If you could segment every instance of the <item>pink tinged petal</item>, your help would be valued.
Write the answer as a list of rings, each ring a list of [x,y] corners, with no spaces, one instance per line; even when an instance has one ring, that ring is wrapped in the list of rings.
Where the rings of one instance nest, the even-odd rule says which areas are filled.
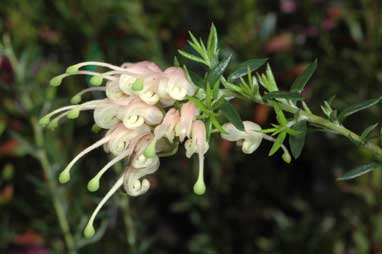
[[[163,137],[166,137],[172,144],[175,134],[175,129],[180,119],[179,111],[174,108],[171,108],[166,114],[161,124],[156,127],[154,131],[154,135],[157,140]]]
[[[138,77],[134,75],[128,74],[122,74],[119,78],[119,82],[118,84],[121,91],[128,95],[132,95],[136,93],[134,91],[133,88],[133,84],[137,81]]]
[[[119,87],[118,83],[113,81],[108,81],[106,85],[106,95],[109,99],[114,100],[122,99],[122,98],[126,96],[123,92]]]
[[[118,123],[120,120],[117,118],[120,108],[118,105],[105,103],[106,104],[101,104],[97,105],[95,109],[93,114],[95,122],[98,126],[105,129],[109,129]]]
[[[150,182],[146,179],[142,179],[145,175],[151,174],[158,170],[159,166],[159,158],[157,157],[152,158],[148,159],[141,155],[139,157],[133,160],[139,160],[132,163],[137,166],[141,166],[142,167],[136,168],[132,165],[128,168],[124,175],[124,187],[127,193],[132,196],[136,196],[141,195],[148,191],[150,187]]]
[[[204,122],[197,120],[192,125],[192,138],[185,143],[186,149],[187,157],[191,157],[192,154],[196,152],[198,153],[199,166],[198,173],[198,177],[196,182],[193,187],[194,191],[197,195],[203,195],[206,189],[204,181],[204,154],[208,151],[209,147],[206,138],[206,130]]]
[[[188,81],[184,72],[182,68],[176,67],[168,67],[164,72],[168,79],[167,90],[167,91],[171,98],[175,99],[176,100],[181,100],[185,99],[186,95],[193,95],[195,91],[195,89],[193,85]]]
[[[193,102],[190,101],[182,105],[180,115],[180,120],[178,125],[177,126],[176,134],[179,138],[182,143],[186,137],[189,137],[191,133],[192,122],[196,119],[196,116],[200,113],[198,109]]]
[[[158,65],[152,62],[148,61],[142,61],[140,62],[123,64],[123,68],[130,72],[142,75],[143,74],[153,73],[158,73],[162,72],[162,71]]]
[[[118,116],[122,120],[124,125],[128,128],[138,128],[144,123],[151,125],[155,125],[160,123],[162,121],[163,115],[162,111],[157,107],[152,105],[148,105],[141,101],[134,101],[126,107],[121,110]]]
[[[115,155],[118,155],[128,150],[132,153],[135,147],[136,142],[141,138],[151,132],[150,128],[148,126],[144,125],[143,124],[140,128],[132,129],[128,129],[122,125],[115,130],[115,131],[110,134],[110,140],[105,147],[105,150],[110,152]],[[133,145],[134,147],[131,146]]]

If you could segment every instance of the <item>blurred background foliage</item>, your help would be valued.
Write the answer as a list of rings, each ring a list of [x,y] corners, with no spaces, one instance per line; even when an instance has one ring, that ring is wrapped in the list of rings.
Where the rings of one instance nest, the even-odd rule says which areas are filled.
[[[205,38],[212,21],[218,27],[222,55],[232,53],[236,62],[253,57],[268,57],[282,89],[287,89],[306,64],[315,58],[319,59],[318,72],[303,93],[310,106],[318,113],[323,100],[336,96],[333,103],[339,109],[348,103],[360,101],[382,94],[382,0],[274,0],[270,1],[250,0],[192,0],[188,1],[166,0],[106,0],[102,1],[80,0],[53,1],[35,0],[0,0],[0,253],[65,253],[68,247],[81,253],[356,253],[382,253],[381,171],[376,171],[350,182],[337,182],[336,176],[369,159],[370,155],[361,152],[345,139],[322,133],[310,133],[301,158],[288,165],[275,157],[267,158],[269,147],[265,143],[254,155],[244,155],[231,144],[214,138],[207,159],[207,194],[199,198],[192,193],[195,171],[181,150],[176,157],[162,159],[161,168],[150,180],[154,186],[147,194],[138,198],[129,198],[121,191],[110,201],[98,220],[98,234],[91,241],[82,239],[82,230],[87,218],[99,200],[115,179],[116,175],[110,176],[99,193],[87,193],[86,181],[106,160],[104,153],[96,152],[80,163],[71,182],[64,186],[56,184],[57,174],[70,158],[101,135],[92,132],[90,118],[84,114],[75,124],[69,120],[54,131],[43,130],[36,123],[37,119],[51,109],[68,103],[70,96],[88,85],[87,79],[70,79],[58,90],[47,85],[50,78],[64,71],[66,66],[85,60],[101,60],[116,64],[147,59],[155,61],[164,66],[171,65],[177,49],[187,47],[187,30]],[[237,104],[244,118],[253,120],[266,127],[275,117],[268,107],[257,105]],[[351,129],[359,131],[371,124],[380,122],[382,114],[380,108],[376,107],[345,122]],[[121,164],[115,170],[121,170]]]

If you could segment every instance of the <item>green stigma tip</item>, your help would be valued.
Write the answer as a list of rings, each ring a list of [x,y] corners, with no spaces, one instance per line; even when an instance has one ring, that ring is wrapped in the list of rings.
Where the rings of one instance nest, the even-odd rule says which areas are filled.
[[[206,188],[205,184],[203,180],[199,180],[199,178],[194,185],[193,188],[195,194],[199,195],[203,195],[205,193],[206,189]]]
[[[67,118],[71,119],[75,119],[79,117],[80,111],[80,109],[76,107],[76,108],[71,109],[68,113],[67,116]]]
[[[50,122],[50,118],[46,116],[44,117],[43,117],[39,120],[39,124],[44,127],[48,125]]]
[[[94,236],[95,232],[95,230],[93,226],[94,225],[89,224],[85,227],[84,231],[84,235],[86,238],[90,238]]]
[[[58,179],[61,184],[62,184],[66,183],[70,181],[70,173],[66,170],[65,170],[61,172],[59,176],[59,179]]]
[[[143,80],[141,79],[137,79],[132,85],[132,90],[135,91],[141,91],[143,88]]]
[[[78,66],[76,65],[71,65],[73,66],[69,66],[66,70],[66,73],[69,74],[73,75],[76,74],[79,70]]]
[[[52,120],[54,121],[50,121],[47,126],[48,129],[53,130],[57,128],[58,126],[58,121],[56,120]]]
[[[143,153],[146,158],[152,158],[156,156],[156,140],[154,140],[145,148],[144,153]]]
[[[59,86],[60,86],[62,82],[63,78],[61,76],[57,76],[53,78],[50,80],[50,86],[56,86],[54,87]]]
[[[92,77],[91,77],[89,81],[90,83],[91,84],[95,86],[99,86],[101,85],[103,81],[103,77],[101,76],[94,76]]]
[[[283,158],[284,162],[289,163],[291,162],[291,157],[289,153],[288,152],[284,152],[282,156],[282,160]]]
[[[91,129],[91,130],[93,133],[97,133],[101,131],[102,130],[98,125],[94,124]]]
[[[76,104],[80,103],[82,99],[81,96],[77,95],[72,97],[70,102],[72,103],[70,104]]]
[[[98,190],[99,188],[99,180],[98,178],[94,178],[90,180],[87,185],[87,189],[91,192],[94,192]]]

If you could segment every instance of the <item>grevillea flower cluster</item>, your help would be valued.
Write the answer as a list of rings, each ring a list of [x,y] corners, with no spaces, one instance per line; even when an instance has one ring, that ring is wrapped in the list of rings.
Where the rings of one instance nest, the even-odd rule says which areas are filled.
[[[59,175],[59,182],[64,183],[69,182],[72,168],[78,160],[88,153],[95,149],[103,146],[104,150],[114,156],[88,183],[89,192],[99,190],[101,177],[116,163],[123,160],[127,160],[127,167],[110,190],[98,205],[91,217],[85,229],[85,235],[90,236],[94,234],[93,222],[98,212],[108,199],[122,186],[129,195],[137,196],[147,192],[150,187],[150,182],[144,177],[158,170],[160,162],[159,156],[170,153],[177,148],[179,142],[185,144],[187,157],[191,157],[194,153],[198,153],[199,163],[199,175],[194,186],[195,194],[202,194],[206,191],[203,178],[204,156],[208,149],[208,144],[206,140],[206,130],[204,122],[197,119],[200,112],[193,102],[185,100],[187,96],[193,96],[196,90],[194,85],[187,79],[183,69],[176,67],[170,67],[162,71],[158,65],[147,61],[136,63],[128,63],[118,66],[97,62],[90,62],[82,63],[69,67],[65,73],[52,79],[51,85],[59,86],[64,78],[73,75],[92,75],[90,82],[97,87],[87,88],[80,92],[72,98],[72,105],[60,108],[48,114],[40,120],[41,124],[53,129],[57,126],[59,120],[65,117],[72,119],[77,118],[81,111],[93,111],[95,124],[106,131],[105,135],[99,140],[82,151],[71,161]],[[105,98],[81,103],[82,95],[94,91],[104,91]],[[80,69],[89,65],[104,67],[111,70],[103,73],[98,73]],[[103,82],[107,81],[105,87],[99,87]],[[175,107],[176,102],[180,103]]]
[[[92,111],[95,123],[99,127],[105,130],[105,135],[95,143],[86,148],[73,159],[68,164],[59,175],[59,182],[64,183],[70,181],[72,168],[78,160],[96,148],[103,147],[105,152],[110,154],[114,157],[99,170],[97,174],[89,181],[87,187],[92,192],[99,190],[101,177],[118,162],[125,161],[126,168],[98,205],[91,216],[84,232],[86,237],[91,237],[95,232],[93,224],[97,214],[111,196],[121,187],[131,196],[138,196],[148,191],[150,187],[150,183],[146,176],[155,172],[159,169],[160,162],[159,157],[175,153],[179,144],[183,143],[188,158],[197,153],[199,163],[198,176],[193,188],[196,194],[203,195],[206,189],[204,181],[204,157],[210,147],[207,141],[206,126],[200,110],[193,101],[197,88],[181,67],[170,67],[164,70],[154,63],[146,61],[134,63],[126,63],[121,66],[117,66],[100,62],[84,62],[69,67],[64,74],[57,76],[51,80],[51,86],[59,86],[66,77],[74,75],[91,75],[90,82],[94,87],[88,88],[73,96],[71,101],[72,105],[62,107],[53,111],[42,118],[40,124],[49,128],[56,128],[60,120],[65,117],[72,119],[78,118],[81,111]],[[244,153],[253,153],[259,146],[263,138],[275,141],[272,137],[260,132],[262,128],[254,122],[243,121],[244,130],[237,129],[232,123],[227,123],[222,126],[221,138],[231,141],[236,141]],[[93,100],[81,103],[83,94],[94,91],[103,91],[106,96],[102,99]],[[89,65],[108,68],[106,72],[100,73],[81,69]],[[284,145],[282,148],[288,153]],[[105,86],[101,87],[104,82]]]

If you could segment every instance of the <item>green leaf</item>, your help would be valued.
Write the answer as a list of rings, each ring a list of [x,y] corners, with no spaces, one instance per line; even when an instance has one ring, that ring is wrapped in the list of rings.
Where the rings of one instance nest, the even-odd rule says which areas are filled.
[[[375,124],[374,124],[368,127],[362,132],[361,137],[362,140],[367,141],[367,138],[372,131],[378,126],[378,123],[377,123]]]
[[[288,121],[285,116],[281,108],[278,103],[274,102],[273,101],[272,105],[276,114],[276,117],[278,121],[281,125],[287,125]]]
[[[342,121],[349,116],[353,114],[366,109],[379,103],[380,103],[382,97],[378,97],[378,98],[371,99],[354,105],[344,109],[339,115],[338,118],[341,122]]]
[[[299,132],[299,134],[294,136],[292,135],[289,136],[289,143],[292,155],[296,159],[300,156],[305,143],[306,134],[307,130],[307,125],[306,121],[300,121],[298,122],[292,126],[292,130],[293,129]]]
[[[207,45],[207,49],[211,57],[217,52],[218,46],[218,37],[216,29],[216,28],[213,23],[210,28],[209,36],[208,38]]]
[[[338,180],[348,180],[353,179],[357,177],[372,171],[378,168],[379,170],[380,166],[380,165],[376,163],[371,163],[363,165],[357,167],[354,169],[347,172],[343,175],[340,177],[336,179]]]
[[[298,100],[302,100],[305,98],[298,93],[296,92],[295,92],[275,91],[267,93],[263,97],[263,99],[267,100],[274,99],[287,99],[295,101]]]
[[[244,130],[244,126],[243,124],[240,116],[236,109],[228,102],[226,101],[224,101],[221,106],[221,113],[238,129],[242,131]]]
[[[183,68],[185,71],[186,75],[189,80],[190,81],[198,87],[204,89],[205,87],[205,82],[203,78],[194,72],[188,70],[187,66],[185,65],[184,64]]]
[[[193,55],[184,51],[180,50],[178,50],[178,53],[184,57],[190,60],[197,62],[202,63],[207,65],[203,59],[199,57]]]
[[[224,129],[213,114],[211,114],[210,117],[212,123],[219,132],[223,133],[227,132]]]
[[[187,95],[187,99],[193,102],[200,110],[204,112],[209,113],[209,110],[207,106],[203,104],[200,100],[194,97],[188,96]]]
[[[293,92],[298,92],[298,93],[302,92],[305,86],[310,79],[317,68],[317,58],[316,60],[307,66],[307,67],[302,74],[298,77],[297,78],[292,85],[291,90]]]
[[[208,80],[211,85],[215,84],[215,83],[220,77],[223,73],[227,67],[231,59],[232,55],[230,55],[224,59],[209,72],[208,76]]]
[[[279,134],[276,140],[271,148],[270,152],[269,152],[268,156],[272,156],[274,154],[279,150],[283,143],[285,139],[287,134],[286,132],[283,132]]]
[[[244,62],[238,65],[238,67],[229,75],[228,80],[229,81],[231,82],[243,76],[247,75],[247,73],[248,67],[251,71],[251,72],[255,71],[267,62],[268,59],[266,58],[260,58],[258,59],[252,59]]]

